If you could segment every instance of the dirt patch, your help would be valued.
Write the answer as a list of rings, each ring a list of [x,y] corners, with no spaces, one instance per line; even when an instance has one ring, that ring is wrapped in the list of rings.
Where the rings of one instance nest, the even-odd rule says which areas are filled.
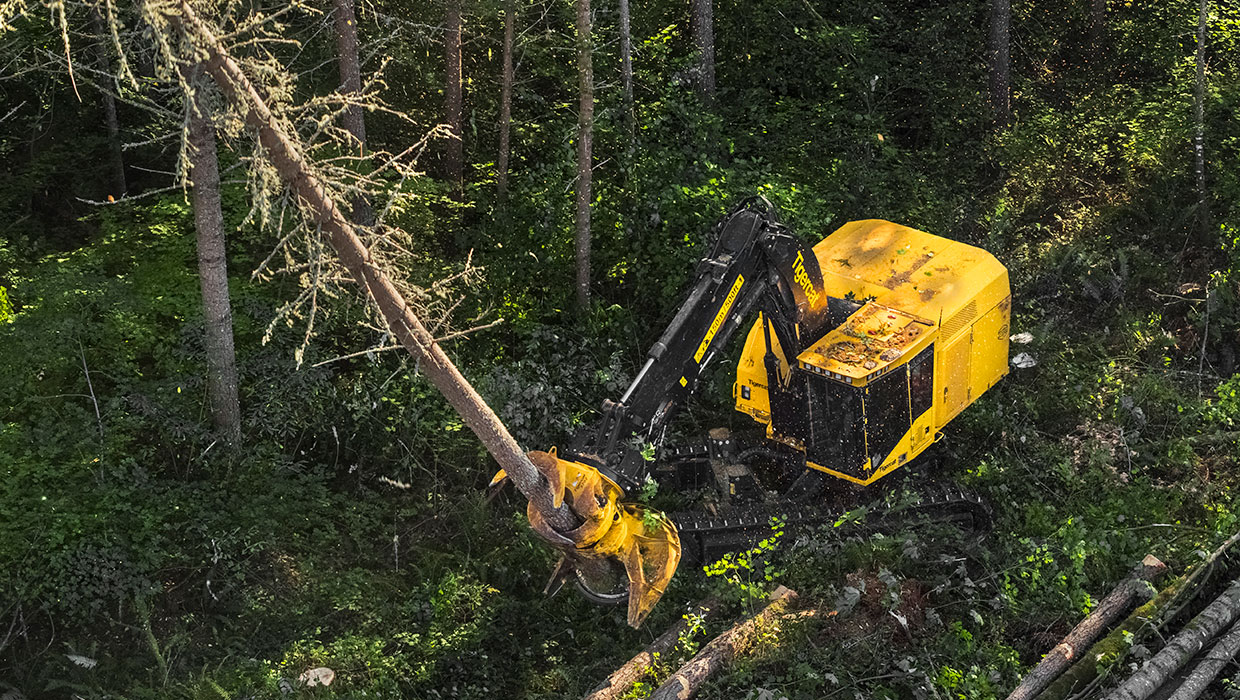
[[[933,256],[927,253],[914,260],[910,267],[903,271],[898,272],[893,269],[891,275],[879,283],[888,289],[894,290],[897,287],[910,282],[914,273],[931,260]]]

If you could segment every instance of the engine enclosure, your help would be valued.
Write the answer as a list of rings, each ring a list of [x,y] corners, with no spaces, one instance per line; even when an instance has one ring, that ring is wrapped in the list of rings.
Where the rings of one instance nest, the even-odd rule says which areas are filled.
[[[860,485],[870,484],[921,454],[934,442],[941,428],[1007,374],[1011,299],[1007,269],[992,255],[979,248],[880,219],[847,223],[813,247],[833,310],[826,331],[816,338],[798,338],[803,351],[791,358],[780,348],[777,336],[765,332],[761,316],[750,328],[738,366],[733,392],[736,408],[767,428],[767,436],[804,452],[807,466]],[[764,359],[769,341],[777,361],[777,377],[769,377]]]

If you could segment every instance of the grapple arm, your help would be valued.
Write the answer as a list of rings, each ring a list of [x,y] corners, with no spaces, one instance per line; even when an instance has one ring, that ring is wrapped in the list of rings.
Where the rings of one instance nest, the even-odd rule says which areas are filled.
[[[591,428],[579,433],[562,459],[553,452],[529,452],[531,460],[557,495],[583,523],[571,531],[557,530],[546,523],[536,508],[528,510],[532,527],[546,540],[565,554],[549,586],[599,561],[623,565],[628,581],[628,623],[636,628],[661,596],[680,562],[681,548],[676,528],[665,516],[642,505],[620,502],[624,495],[642,486],[650,466],[640,452],[640,442],[660,442],[668,419],[694,390],[701,374],[755,307],[760,308],[785,349],[799,350],[801,334],[816,332],[828,317],[828,301],[817,260],[812,250],[779,224],[771,204],[761,197],[746,200],[716,225],[715,240],[709,255],[701,260],[686,299],[651,350],[640,372],[618,402],[604,401],[601,419]]]
[[[660,513],[637,504],[619,502],[623,491],[591,466],[559,459],[554,448],[551,452],[531,451],[528,456],[556,495],[556,508],[565,501],[582,523],[571,531],[559,531],[546,522],[539,510],[531,505],[526,511],[532,527],[542,538],[564,553],[548,587],[554,586],[573,571],[608,561],[623,565],[628,581],[628,624],[635,628],[639,626],[664,592],[678,565],[681,554],[680,542],[674,526]],[[492,482],[496,483],[506,477],[502,470]]]

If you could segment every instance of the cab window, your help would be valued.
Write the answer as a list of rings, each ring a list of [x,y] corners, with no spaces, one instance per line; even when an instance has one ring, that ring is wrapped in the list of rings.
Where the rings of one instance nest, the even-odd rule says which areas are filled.
[[[932,406],[933,374],[933,344],[920,353],[908,364],[910,376],[910,395],[911,413],[914,421]]]
[[[908,366],[904,365],[875,380],[871,381],[866,389],[865,407],[868,444],[873,468],[877,468],[907,432],[911,426],[909,395]]]
[[[807,454],[809,460],[825,467],[848,473],[859,473],[865,460],[865,443],[862,390],[818,375],[806,376],[809,396],[811,438]]]

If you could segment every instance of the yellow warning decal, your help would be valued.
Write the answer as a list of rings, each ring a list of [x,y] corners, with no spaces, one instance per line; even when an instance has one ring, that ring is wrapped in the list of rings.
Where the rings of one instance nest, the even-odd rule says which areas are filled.
[[[694,355],[694,361],[700,363],[711,341],[725,320],[744,282],[743,275],[738,275],[725,300],[696,351]]]
[[[683,376],[682,376],[679,381],[680,385],[683,387],[687,387],[687,379]]]

